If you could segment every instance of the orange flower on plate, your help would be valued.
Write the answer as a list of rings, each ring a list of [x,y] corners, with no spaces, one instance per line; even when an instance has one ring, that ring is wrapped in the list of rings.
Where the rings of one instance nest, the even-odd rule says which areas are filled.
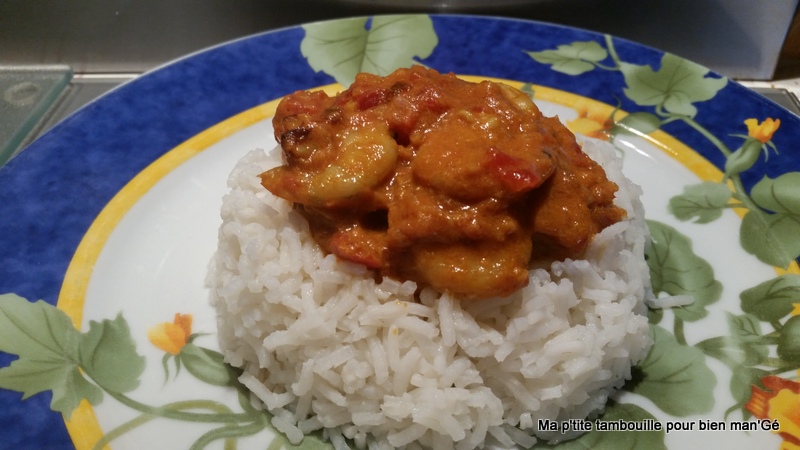
[[[768,118],[760,123],[754,118],[750,118],[744,121],[744,122],[747,127],[749,136],[759,141],[763,144],[765,144],[771,140],[774,133],[776,132],[780,125],[780,119],[776,119]]]
[[[151,327],[148,331],[148,337],[151,343],[157,348],[173,355],[178,355],[190,338],[192,325],[192,315],[176,313],[172,322],[163,322]]]
[[[593,109],[586,105],[580,104],[575,106],[578,113],[578,117],[572,120],[566,121],[567,128],[574,133],[578,133],[587,136],[607,141],[609,138],[609,132],[612,128],[614,124],[612,118]]]
[[[754,385],[751,387],[752,391],[750,400],[745,404],[745,408],[759,419],[777,420],[781,427],[778,433],[784,440],[781,446],[781,450],[800,450],[800,383],[775,376],[766,376],[761,379],[762,385],[767,389],[762,389]]]

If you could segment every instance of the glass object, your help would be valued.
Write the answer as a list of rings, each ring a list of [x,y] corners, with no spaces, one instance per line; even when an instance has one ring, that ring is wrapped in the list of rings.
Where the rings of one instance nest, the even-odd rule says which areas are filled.
[[[73,72],[69,66],[61,65],[48,65],[44,66],[0,66],[0,167],[14,156],[28,136],[34,131],[45,115],[71,81]]]

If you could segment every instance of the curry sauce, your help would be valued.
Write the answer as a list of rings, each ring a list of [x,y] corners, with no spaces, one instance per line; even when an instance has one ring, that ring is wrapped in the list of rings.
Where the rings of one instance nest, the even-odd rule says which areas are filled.
[[[383,276],[408,279],[468,298],[507,296],[528,283],[528,268],[532,260],[554,260],[580,256],[595,234],[626,216],[624,210],[612,205],[617,186],[606,178],[605,171],[582,151],[573,134],[555,118],[545,118],[527,95],[504,84],[487,81],[474,83],[418,66],[397,71],[385,77],[359,73],[352,87],[333,97],[319,91],[299,91],[282,99],[273,120],[274,134],[283,152],[284,164],[261,174],[262,185],[275,195],[290,200],[308,220],[314,238],[325,251],[366,266]]]

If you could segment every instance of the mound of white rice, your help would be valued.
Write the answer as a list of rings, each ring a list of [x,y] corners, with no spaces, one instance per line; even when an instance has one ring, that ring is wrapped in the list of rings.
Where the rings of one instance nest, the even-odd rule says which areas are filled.
[[[420,447],[469,449],[491,444],[506,447],[534,445],[536,438],[558,439],[566,436],[537,431],[537,419],[561,420],[591,417],[604,407],[608,396],[631,376],[631,366],[644,357],[650,345],[644,298],[649,289],[649,272],[643,256],[647,238],[639,188],[625,178],[613,148],[605,142],[586,140],[584,150],[604,167],[610,179],[620,185],[616,204],[628,211],[629,219],[609,227],[594,238],[583,260],[569,260],[531,271],[529,286],[507,298],[464,302],[427,288],[415,299],[416,283],[386,279],[378,284],[364,267],[323,254],[310,235],[306,221],[288,202],[272,195],[260,185],[258,174],[280,163],[280,148],[268,154],[256,149],[240,161],[229,178],[230,193],[224,197],[218,250],[211,263],[207,283],[218,318],[219,341],[227,362],[244,370],[241,380],[274,416],[272,424],[296,444],[305,434],[321,428],[334,445],[377,448]]]

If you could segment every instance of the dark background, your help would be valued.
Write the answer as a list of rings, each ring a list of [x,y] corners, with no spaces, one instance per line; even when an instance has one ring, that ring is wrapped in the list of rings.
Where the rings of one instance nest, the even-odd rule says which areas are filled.
[[[407,12],[463,13],[512,17],[562,24],[611,34],[670,52],[702,64],[731,78],[750,79],[772,78],[779,54],[798,0],[482,0],[0,0],[0,64],[64,63],[72,66],[75,73],[140,73],[191,52],[250,34],[307,22],[349,16]]]

